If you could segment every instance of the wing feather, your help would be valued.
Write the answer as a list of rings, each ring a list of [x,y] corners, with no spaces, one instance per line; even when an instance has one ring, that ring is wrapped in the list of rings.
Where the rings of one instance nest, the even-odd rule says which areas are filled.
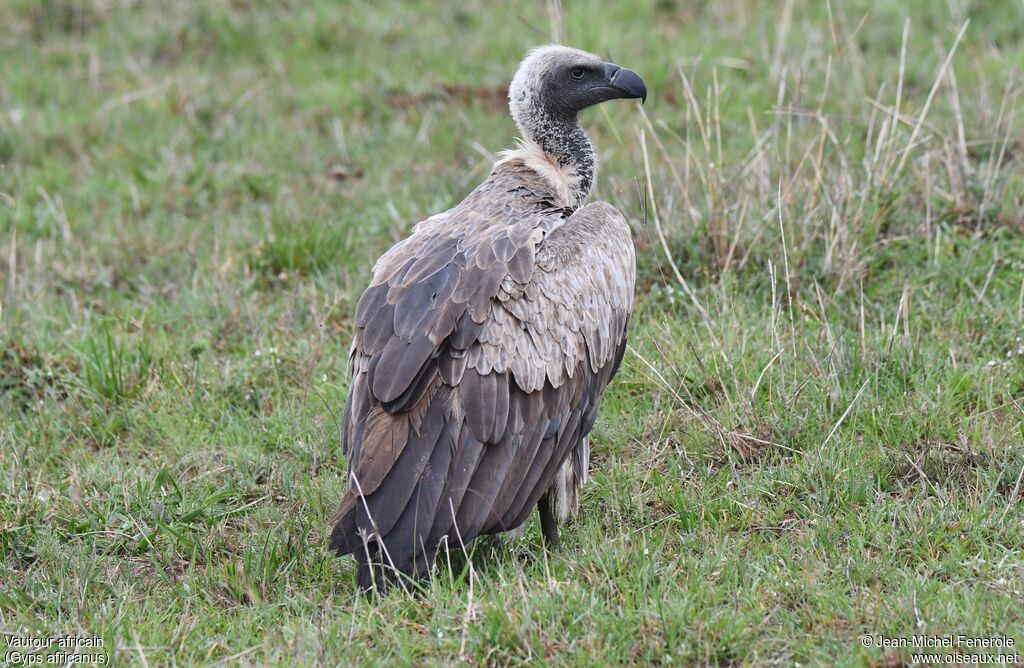
[[[410,342],[394,335],[388,342],[381,354],[375,370],[372,389],[375,397],[382,402],[394,401],[411,385],[427,361],[436,352],[435,347],[426,335],[417,335]]]
[[[482,374],[475,372],[471,372],[464,375],[460,387],[460,396],[466,419],[476,438],[486,443],[491,442],[491,436],[494,430],[495,416],[495,407],[497,391],[497,374],[492,373]]]
[[[426,411],[418,433],[413,432],[408,434],[407,442],[397,457],[387,476],[379,484],[375,489],[368,489],[369,483],[362,483],[366,503],[357,504],[357,524],[384,537],[389,534],[408,503],[425,469],[435,450],[442,431],[447,425],[442,404],[444,399],[443,393],[436,393]],[[408,430],[408,420],[402,420],[404,429]]]
[[[422,331],[421,324],[433,305],[435,297],[445,289],[450,279],[450,272],[443,267],[430,276],[408,287],[392,289],[402,291],[395,303],[394,324],[395,335],[404,340],[410,341],[416,333]]]
[[[384,302],[369,318],[366,326],[358,330],[356,336],[357,347],[361,353],[370,356],[378,355],[392,339],[394,335],[394,305]]]
[[[458,511],[462,506],[463,499],[476,471],[486,446],[474,437],[468,426],[462,423],[456,446],[457,453],[453,460],[442,496],[433,528],[428,539],[428,544],[436,544],[453,529]],[[451,538],[450,542],[456,544],[461,540],[468,541],[470,537],[460,532]]]

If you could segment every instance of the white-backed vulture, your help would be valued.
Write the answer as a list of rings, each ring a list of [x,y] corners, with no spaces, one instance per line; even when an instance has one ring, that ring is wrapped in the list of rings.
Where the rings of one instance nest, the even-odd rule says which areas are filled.
[[[349,460],[348,488],[333,519],[331,546],[339,554],[353,553],[359,561],[358,582],[362,588],[383,587],[401,574],[422,579],[429,571],[441,540],[454,547],[480,536],[518,528],[537,506],[546,543],[558,545],[558,524],[575,508],[577,487],[586,480],[591,432],[605,388],[621,363],[633,301],[635,258],[630,228],[621,214],[605,201],[583,205],[594,187],[597,169],[594,149],[576,114],[606,100],[646,98],[646,87],[638,74],[585,52],[558,45],[533,49],[521,63],[509,87],[509,107],[523,139],[519,149],[502,153],[487,179],[454,208],[426,219],[377,261],[369,287],[357,303],[351,359],[352,382],[342,424],[342,447]]]

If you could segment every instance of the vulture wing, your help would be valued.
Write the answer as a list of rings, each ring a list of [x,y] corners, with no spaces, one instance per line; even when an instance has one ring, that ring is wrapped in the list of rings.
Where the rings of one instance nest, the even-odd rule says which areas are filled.
[[[633,298],[635,258],[629,227],[623,217],[608,203],[593,203],[571,213],[556,207],[547,182],[521,162],[501,162],[489,178],[455,208],[425,221],[377,262],[372,282],[357,305],[352,360],[353,377],[343,425],[342,444],[349,457],[349,488],[337,512],[331,544],[340,554],[355,553],[360,562],[360,586],[370,587],[375,563],[414,576],[429,570],[439,541],[466,542],[481,534],[508,530],[523,524],[570,455],[580,479],[585,472],[589,433],[596,419],[601,396],[621,361]]]

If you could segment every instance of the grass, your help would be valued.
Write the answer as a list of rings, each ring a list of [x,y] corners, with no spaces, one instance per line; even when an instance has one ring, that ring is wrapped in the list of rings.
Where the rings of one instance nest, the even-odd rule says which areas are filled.
[[[1024,122],[1021,115],[1024,7],[1018,2],[716,2],[398,4],[221,0],[209,3],[15,0],[0,7],[0,629],[9,634],[98,636],[115,665],[413,663],[537,664],[904,665],[910,649],[861,647],[862,634],[1009,636],[1024,644]],[[586,116],[603,161],[598,196],[618,206],[633,223],[641,271],[630,350],[603,406],[581,518],[564,533],[564,551],[546,555],[534,524],[521,539],[442,558],[426,594],[361,601],[354,593],[353,564],[326,553],[327,522],[345,483],[336,425],[346,393],[350,317],[374,259],[417,221],[462,199],[516,134],[502,99],[512,69],[527,47],[559,37],[641,71],[652,93],[647,105],[609,104]]]

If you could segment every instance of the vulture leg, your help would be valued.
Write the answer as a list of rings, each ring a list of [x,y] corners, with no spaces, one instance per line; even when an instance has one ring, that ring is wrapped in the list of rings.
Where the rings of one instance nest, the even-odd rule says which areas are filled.
[[[541,497],[538,502],[538,509],[540,516],[542,536],[544,537],[545,545],[552,550],[556,550],[560,548],[560,542],[557,517],[555,505],[556,504],[554,487],[553,487]]]

